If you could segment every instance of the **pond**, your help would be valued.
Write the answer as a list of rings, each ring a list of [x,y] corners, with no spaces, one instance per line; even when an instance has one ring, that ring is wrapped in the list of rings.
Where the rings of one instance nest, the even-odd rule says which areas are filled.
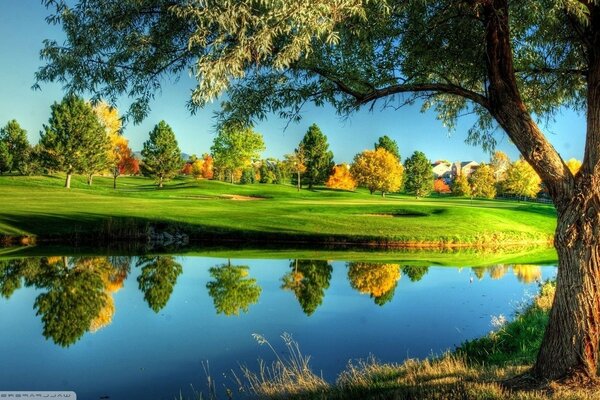
[[[268,347],[258,343],[252,334],[264,335],[278,352],[285,351],[280,335],[288,332],[299,344],[303,354],[311,355],[311,367],[332,382],[350,359],[364,359],[372,355],[384,362],[400,362],[408,358],[421,358],[453,348],[466,340],[484,335],[492,329],[491,317],[502,315],[509,317],[518,305],[537,292],[537,283],[556,275],[555,266],[523,265],[496,265],[489,267],[469,268],[297,259],[235,259],[161,255],[136,257],[35,257],[0,260],[0,352],[2,359],[0,390],[73,390],[82,399],[171,399],[190,392],[191,385],[200,390],[206,381],[206,366],[220,387],[232,387],[231,370],[238,371],[240,363],[256,370],[258,357],[270,362],[275,357]]]

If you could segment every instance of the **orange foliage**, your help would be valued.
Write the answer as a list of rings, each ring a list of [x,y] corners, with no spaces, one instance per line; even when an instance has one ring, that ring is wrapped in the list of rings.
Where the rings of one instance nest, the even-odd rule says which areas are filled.
[[[208,154],[204,154],[202,159],[203,163],[202,165],[201,176],[206,179],[212,179],[214,174],[213,169],[213,167],[214,161],[212,156]]]
[[[109,295],[105,295],[106,301],[104,306],[100,311],[98,315],[91,321],[89,330],[93,333],[106,326],[110,324],[112,320],[115,310],[114,299]]]
[[[183,167],[181,171],[182,174],[185,175],[191,175],[192,173],[192,163],[188,162],[186,162]]]
[[[349,166],[347,164],[335,165],[331,175],[326,183],[326,187],[334,189],[353,190],[357,187],[357,184],[350,172]]]
[[[450,187],[449,186],[442,178],[439,178],[434,181],[434,191],[439,194],[442,193],[450,193],[451,191]]]

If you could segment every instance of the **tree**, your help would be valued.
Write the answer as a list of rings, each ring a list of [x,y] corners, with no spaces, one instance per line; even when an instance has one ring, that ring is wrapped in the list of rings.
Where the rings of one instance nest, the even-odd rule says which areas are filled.
[[[396,192],[401,188],[403,175],[403,170],[402,166],[396,157],[383,148],[379,148],[375,150],[366,150],[356,155],[351,168],[351,174],[359,185],[367,188],[372,195],[376,191],[381,191],[383,197],[386,192]]]
[[[326,183],[326,187],[333,189],[337,189],[353,191],[357,187],[357,183],[352,175],[350,171],[350,167],[346,164],[342,164],[334,166],[333,170]]]
[[[21,174],[26,174],[29,169],[31,147],[27,138],[27,131],[20,127],[17,121],[13,119],[7,123],[7,125],[0,129],[0,142],[5,144],[8,154],[10,154],[10,164],[8,158],[4,158],[5,165],[8,166],[8,171],[10,172],[15,169]],[[0,150],[0,173],[7,169],[2,169],[2,150]]]
[[[257,303],[261,294],[262,290],[254,278],[248,278],[248,266],[233,266],[229,263],[221,266],[210,268],[209,273],[214,280],[207,283],[207,288],[213,300],[215,308],[218,314],[222,313],[228,316],[235,315],[239,315],[240,311],[247,313],[250,305]]]
[[[8,172],[11,170],[13,163],[13,159],[12,155],[9,150],[8,146],[5,142],[1,141],[0,142],[0,174],[1,176],[4,172]]]
[[[501,151],[495,151],[492,155],[490,159],[490,165],[493,170],[494,176],[497,183],[503,182],[506,178],[507,172],[511,164],[511,161],[507,154]]]
[[[104,128],[110,142],[110,149],[108,155],[108,166],[113,176],[113,189],[117,189],[117,177],[126,173],[139,173],[139,165],[135,162],[135,158],[127,140],[122,134],[122,122],[117,109],[109,105],[105,102],[100,102],[93,107],[95,113],[101,124]],[[87,180],[90,185],[92,181],[92,174],[97,171],[91,170]]]
[[[299,192],[302,184],[301,175],[306,172],[306,160],[305,155],[304,148],[301,144],[297,149],[294,150],[294,153],[284,155],[284,163],[289,170],[294,173],[296,180],[296,187]]]
[[[433,189],[436,193],[441,194],[450,193],[451,191],[450,186],[445,182],[443,178],[439,178],[434,181]]]
[[[382,305],[391,300],[395,291],[398,281],[401,277],[399,264],[380,264],[356,262],[348,263],[348,278],[353,288],[364,294],[369,294],[378,305]],[[380,300],[385,298],[385,303]]]
[[[540,185],[541,181],[538,175],[528,162],[522,159],[516,161],[509,167],[504,185],[505,190],[509,193],[515,195],[520,196],[535,197],[540,190]]]
[[[213,160],[212,156],[208,154],[204,154],[202,160],[202,167],[201,174],[202,178],[207,179],[212,179],[213,177]]]
[[[260,157],[261,152],[265,150],[265,147],[262,135],[249,128],[230,127],[226,127],[219,130],[218,134],[215,138],[211,150],[212,155],[215,161],[215,168],[219,169],[222,173],[228,175],[231,183],[234,183],[234,179],[236,171],[241,174],[241,170],[245,167],[249,165],[252,160]]]
[[[148,141],[144,142],[141,153],[142,157],[142,170],[144,175],[152,177],[157,181],[159,189],[163,187],[163,182],[177,175],[181,167],[181,152],[179,148],[173,131],[169,125],[164,121],[160,121],[150,133],[150,137]]]
[[[492,167],[482,162],[470,177],[471,195],[475,197],[481,197],[489,199],[495,198],[496,194],[495,176]]]
[[[576,175],[577,173],[580,169],[582,165],[582,162],[574,158],[570,158],[566,163],[567,166],[573,175]]]
[[[46,167],[52,170],[60,170],[66,173],[65,187],[70,188],[71,178],[74,173],[82,173],[87,170],[92,158],[96,160],[106,158],[109,144],[108,139],[103,128],[89,104],[79,97],[68,95],[59,103],[54,103],[51,107],[51,115],[48,125],[44,125],[44,130],[41,134],[40,143],[43,161]]]
[[[275,183],[276,179],[276,176],[274,170],[268,165],[267,160],[263,160],[259,168],[259,172],[260,178],[259,182],[261,183],[265,183],[270,184]]]
[[[471,188],[467,178],[465,174],[459,172],[459,175],[455,177],[451,187],[453,195],[461,197],[471,196]]]
[[[181,264],[177,263],[174,257],[170,256],[164,256],[148,257],[144,256],[139,258],[136,267],[141,267],[141,272],[137,279],[139,288],[144,294],[144,298],[151,309],[157,313],[166,306],[176,283],[178,277],[183,271]]]
[[[394,155],[398,160],[399,163],[401,159],[397,142],[386,135],[384,135],[378,139],[378,142],[374,144],[375,150],[382,148],[386,150],[390,153]]]
[[[556,294],[548,325],[531,377],[545,383],[549,380],[595,381],[597,373],[600,337],[600,277],[596,272],[600,266],[600,233],[594,227],[600,225],[600,133],[600,4],[596,1],[539,1],[515,2],[507,0],[367,2],[353,0],[306,2],[296,1],[254,4],[252,0],[209,3],[152,3],[150,10],[130,0],[111,6],[104,0],[85,0],[68,7],[63,1],[51,0],[45,3],[57,10],[49,21],[62,24],[67,34],[66,42],[47,41],[41,57],[48,63],[37,72],[37,81],[61,81],[72,91],[94,90],[100,96],[128,94],[134,98],[130,112],[139,120],[148,113],[150,100],[166,75],[180,74],[192,65],[200,82],[192,95],[192,106],[201,107],[226,91],[227,99],[219,115],[220,124],[229,121],[246,122],[264,119],[271,111],[298,120],[303,103],[311,101],[318,105],[330,103],[343,115],[378,101],[387,104],[396,96],[404,105],[425,98],[424,109],[433,108],[451,129],[460,115],[471,112],[477,119],[466,140],[490,150],[497,141],[494,132],[504,132],[542,179],[557,208],[558,223],[554,242],[559,258]],[[586,144],[582,168],[575,177],[532,117],[552,115],[563,106],[585,111],[587,118]],[[232,21],[230,15],[243,16]]]
[[[312,124],[307,131],[300,143],[299,148],[303,149],[304,162],[303,163],[306,168],[303,177],[307,184],[310,190],[315,185],[324,184],[328,177],[334,165],[332,152],[328,150],[327,138],[316,124]]]
[[[281,288],[292,291],[298,300],[304,313],[309,316],[313,314],[322,302],[325,292],[329,285],[333,268],[327,261],[317,260],[295,260],[290,263],[291,271],[284,275]]]
[[[406,192],[415,196],[416,197],[423,197],[429,195],[433,188],[433,173],[431,165],[425,154],[419,151],[415,151],[410,158],[406,159],[404,164],[405,174],[405,188]]]
[[[409,278],[411,282],[418,282],[428,273],[429,267],[425,266],[416,266],[406,265],[401,268],[403,274]]]

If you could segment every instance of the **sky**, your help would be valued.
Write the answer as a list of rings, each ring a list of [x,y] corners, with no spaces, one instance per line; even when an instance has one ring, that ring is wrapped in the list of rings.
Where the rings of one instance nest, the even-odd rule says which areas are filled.
[[[274,116],[255,126],[255,130],[263,135],[267,149],[262,156],[281,158],[295,148],[310,125],[315,122],[327,136],[336,163],[351,162],[355,154],[373,146],[379,136],[387,135],[397,141],[403,159],[417,150],[423,151],[430,160],[464,161],[468,160],[489,161],[489,154],[478,147],[465,144],[466,133],[474,120],[466,117],[460,120],[455,130],[449,133],[433,112],[421,113],[419,103],[399,110],[387,109],[361,110],[348,118],[338,116],[333,108],[308,106],[304,111],[302,122],[290,124]],[[34,73],[43,64],[38,55],[45,39],[54,39],[62,43],[63,37],[60,27],[48,25],[44,19],[49,13],[39,0],[0,0],[0,88],[0,125],[4,126],[10,119],[15,119],[27,130],[30,141],[36,143],[43,125],[50,117],[50,105],[65,95],[59,84],[43,83],[40,90],[30,89],[35,82]],[[151,105],[152,112],[140,125],[128,124],[123,131],[134,151],[140,151],[153,126],[163,119],[174,129],[181,150],[186,153],[199,155],[208,152],[215,136],[213,114],[220,105],[216,102],[192,116],[185,105],[195,84],[194,79],[185,74],[177,83],[167,80]],[[553,123],[543,128],[548,138],[564,159],[583,157],[585,134],[585,115],[579,115],[569,110],[563,110]],[[513,159],[518,158],[518,151],[506,136],[500,131],[497,149],[504,151]],[[116,105],[118,109],[126,110],[130,101],[124,97]]]

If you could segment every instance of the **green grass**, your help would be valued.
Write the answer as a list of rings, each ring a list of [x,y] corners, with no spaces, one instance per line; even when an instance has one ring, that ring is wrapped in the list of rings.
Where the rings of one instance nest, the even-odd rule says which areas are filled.
[[[402,195],[389,195],[383,198],[360,191],[354,193],[323,189],[297,191],[289,185],[234,185],[216,181],[176,179],[159,191],[150,179],[139,177],[121,177],[117,191],[112,189],[112,178],[97,177],[89,188],[82,177],[74,177],[71,191],[63,188],[63,177],[28,177],[6,176],[0,178],[0,236],[34,236],[39,238],[132,237],[143,235],[148,225],[176,226],[198,239],[229,238],[253,240],[364,243],[373,244],[447,244],[498,245],[543,242],[551,239],[556,223],[556,215],[553,206],[507,201],[474,200],[445,197],[417,199]],[[235,195],[261,198],[253,201],[237,201],[230,198]]]

